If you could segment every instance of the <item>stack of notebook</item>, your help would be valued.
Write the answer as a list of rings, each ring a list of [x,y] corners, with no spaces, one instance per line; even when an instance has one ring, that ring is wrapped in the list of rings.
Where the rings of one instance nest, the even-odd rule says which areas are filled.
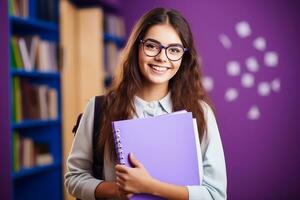
[[[152,177],[165,182],[173,184],[185,186],[188,185],[200,185],[201,181],[200,170],[202,166],[202,158],[196,120],[192,118],[192,113],[184,111],[174,112],[176,113],[141,119],[134,119],[118,121],[114,121],[112,124],[114,131],[114,135],[119,163],[127,166],[131,166],[128,157],[129,153],[133,153],[137,159],[142,163]],[[132,200],[149,200],[160,199],[162,198],[144,194],[137,194],[130,198]]]

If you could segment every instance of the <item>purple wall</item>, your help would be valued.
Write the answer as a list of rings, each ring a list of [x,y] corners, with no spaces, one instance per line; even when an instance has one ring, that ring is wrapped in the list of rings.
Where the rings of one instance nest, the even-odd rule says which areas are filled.
[[[258,0],[248,1],[239,1],[229,0],[225,2],[221,1],[200,1],[192,0],[188,2],[179,0],[165,1],[156,0],[148,1],[129,0],[123,1],[122,10],[127,26],[127,32],[130,32],[133,25],[140,16],[151,8],[159,6],[178,9],[189,21],[193,32],[197,48],[202,57],[205,75],[212,77],[214,81],[214,87],[210,94],[217,108],[217,117],[225,152],[228,176],[228,199],[293,199],[300,198],[300,149],[300,124],[299,117],[300,105],[297,100],[299,99],[299,63],[300,41],[299,14],[300,4],[295,1],[276,0],[267,2],[262,2]],[[260,96],[257,91],[258,84],[263,81],[269,84],[275,79],[280,79],[280,88],[276,87],[270,91],[268,96]],[[235,30],[235,24],[241,21],[247,21],[251,28],[251,35],[245,38],[240,38]],[[233,60],[240,63],[240,73],[236,76],[227,75],[226,64]],[[255,57],[260,67],[257,72],[248,71],[244,60],[250,56]],[[254,77],[254,85],[247,89],[241,85],[241,76],[247,72]],[[268,67],[264,60],[264,56],[271,51],[278,55],[278,63],[274,63],[275,67]],[[225,91],[230,87],[234,88],[240,93],[235,100],[228,102],[224,99]],[[247,118],[247,112],[252,105],[259,107],[260,117],[254,121]],[[266,47],[262,50],[255,49],[251,44],[259,36],[265,37]],[[218,38],[221,33],[229,36],[232,46],[228,49],[224,48]]]
[[[11,199],[11,193],[12,195],[11,186],[12,182],[11,179],[10,162],[9,164],[10,158],[10,145],[9,140],[10,142],[9,117],[10,117],[9,112],[9,84],[8,86],[9,81],[9,77],[8,58],[9,58],[8,53],[8,27],[7,2],[9,1],[0,1],[0,47],[0,72],[1,76],[0,81],[0,130],[1,137],[0,142],[0,182],[1,188],[0,193],[1,199]]]

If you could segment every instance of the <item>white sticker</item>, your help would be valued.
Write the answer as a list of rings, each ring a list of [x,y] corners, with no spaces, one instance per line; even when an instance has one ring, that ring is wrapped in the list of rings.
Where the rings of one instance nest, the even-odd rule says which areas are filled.
[[[226,90],[225,95],[225,100],[228,102],[235,101],[233,100],[237,99],[238,95],[238,91],[234,88],[230,88]]]
[[[271,67],[277,67],[278,63],[278,54],[275,52],[267,52],[264,56],[264,62],[266,66]]]
[[[245,62],[247,69],[251,72],[257,72],[259,68],[259,65],[255,57],[250,57],[248,58],[247,58]]]
[[[271,89],[269,83],[265,82],[262,82],[258,84],[258,94],[261,96],[268,96],[270,93]]]
[[[242,75],[241,78],[241,85],[246,88],[248,88],[253,87],[254,83],[254,77],[253,75],[249,73],[246,73]]]
[[[204,78],[203,76],[202,83],[203,85],[206,90],[207,91],[209,92],[213,90],[214,86],[214,81],[211,77],[207,76],[205,76]]]
[[[244,38],[245,38],[251,35],[251,29],[249,23],[246,21],[242,21],[238,23],[237,23],[235,27],[236,32],[239,37]]]
[[[266,42],[265,38],[261,37],[257,37],[253,42],[253,47],[256,49],[260,51],[264,51],[266,48]]]
[[[227,63],[227,72],[229,76],[238,76],[240,73],[240,64],[236,61],[231,61]]]
[[[275,92],[279,92],[281,88],[281,83],[280,79],[276,78],[278,79],[274,79],[271,83],[271,89]]]
[[[224,48],[229,49],[231,48],[232,44],[232,43],[228,36],[224,34],[220,34],[222,35],[219,35],[219,40],[221,44],[222,44]]]
[[[251,120],[255,120],[259,119],[260,115],[260,111],[257,105],[253,105],[255,106],[252,106],[249,110],[247,114],[247,118]]]

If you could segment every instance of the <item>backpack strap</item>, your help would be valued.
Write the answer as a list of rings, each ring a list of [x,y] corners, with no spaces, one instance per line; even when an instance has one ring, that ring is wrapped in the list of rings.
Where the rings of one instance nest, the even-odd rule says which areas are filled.
[[[103,179],[103,175],[104,155],[104,149],[100,150],[100,156],[99,153],[97,150],[98,141],[101,133],[100,132],[101,126],[100,122],[102,121],[103,115],[103,106],[105,98],[105,96],[101,95],[102,96],[97,96],[95,97],[94,112],[93,132],[93,139],[92,137],[93,143],[93,174],[95,178],[104,180]]]
[[[83,113],[80,113],[77,118],[76,123],[73,128],[72,131],[73,135],[75,136],[80,123]]]

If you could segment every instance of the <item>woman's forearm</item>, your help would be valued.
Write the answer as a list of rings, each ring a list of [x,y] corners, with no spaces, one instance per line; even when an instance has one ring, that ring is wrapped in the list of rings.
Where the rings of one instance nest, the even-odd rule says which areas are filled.
[[[119,192],[118,187],[115,182],[111,182],[103,181],[96,187],[95,193],[95,197],[98,198],[118,198],[119,196]]]
[[[166,183],[153,179],[150,185],[150,190],[149,192],[150,194],[165,198],[171,200],[188,200],[189,195],[188,194],[188,190],[187,188],[183,186],[179,186]]]

